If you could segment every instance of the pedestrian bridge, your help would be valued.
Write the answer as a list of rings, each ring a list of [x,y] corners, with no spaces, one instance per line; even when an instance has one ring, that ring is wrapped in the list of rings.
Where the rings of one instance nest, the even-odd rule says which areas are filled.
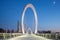
[[[7,40],[51,40],[53,39],[48,39],[44,37],[38,36],[34,34],[27,34],[20,36],[9,39]]]

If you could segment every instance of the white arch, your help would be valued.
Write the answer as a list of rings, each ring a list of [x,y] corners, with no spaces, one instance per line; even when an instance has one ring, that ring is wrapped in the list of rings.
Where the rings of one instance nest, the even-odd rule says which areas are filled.
[[[31,4],[27,4],[24,9],[22,15],[22,30],[23,34],[25,34],[24,29],[24,21],[25,11],[28,10],[26,9],[30,7],[30,9],[31,7],[34,13],[36,24],[34,25],[36,25],[35,29],[35,33],[37,33],[38,25],[38,19],[36,11],[33,5]]]

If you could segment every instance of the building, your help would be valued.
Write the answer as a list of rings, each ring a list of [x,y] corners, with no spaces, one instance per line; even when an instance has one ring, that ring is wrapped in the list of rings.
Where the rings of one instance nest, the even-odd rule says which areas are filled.
[[[18,21],[17,24],[18,29],[17,30],[18,33],[22,33],[22,29],[21,22]]]

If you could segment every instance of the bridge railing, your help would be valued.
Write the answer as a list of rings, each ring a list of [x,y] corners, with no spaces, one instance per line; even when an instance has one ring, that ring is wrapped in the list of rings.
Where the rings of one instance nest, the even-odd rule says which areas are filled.
[[[60,39],[60,33],[41,33],[36,35],[40,36],[45,37],[49,39]]]
[[[36,35],[40,36],[45,37],[49,39],[60,39],[60,33],[41,33]],[[22,33],[0,33],[0,39],[6,39],[15,37],[23,35]]]
[[[0,33],[0,39],[6,39],[15,37],[20,36],[23,34],[21,33]]]

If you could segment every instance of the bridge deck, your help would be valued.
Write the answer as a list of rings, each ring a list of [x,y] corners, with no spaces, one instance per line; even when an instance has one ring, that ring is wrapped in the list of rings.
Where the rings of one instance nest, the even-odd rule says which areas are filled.
[[[33,34],[28,34],[21,36],[9,39],[7,40],[50,40],[52,39],[48,39],[43,37],[37,36]]]

